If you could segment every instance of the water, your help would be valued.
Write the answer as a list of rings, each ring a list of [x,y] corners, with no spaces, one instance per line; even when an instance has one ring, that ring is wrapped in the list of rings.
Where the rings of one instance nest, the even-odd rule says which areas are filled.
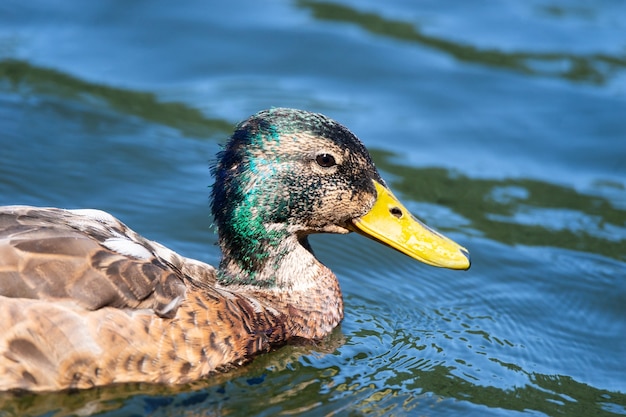
[[[0,415],[258,415],[601,416],[626,415],[626,53],[624,41],[626,4],[621,1],[440,2],[395,0],[386,2],[242,1],[225,4],[152,2],[3,2],[0,6],[0,203],[99,208],[109,211],[141,233],[191,257],[215,264],[220,258],[208,211],[209,164],[236,122],[261,109],[278,105],[323,112],[347,125],[365,142],[388,182],[414,213],[470,249],[474,266],[466,273],[426,267],[359,236],[317,236],[311,241],[319,257],[339,275],[346,301],[346,319],[330,338],[314,346],[287,346],[231,373],[183,387],[128,385],[80,392],[43,395],[0,395]]]

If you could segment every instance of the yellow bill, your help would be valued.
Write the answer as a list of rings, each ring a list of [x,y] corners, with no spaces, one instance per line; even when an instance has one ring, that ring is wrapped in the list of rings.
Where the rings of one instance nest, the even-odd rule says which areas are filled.
[[[363,216],[353,220],[354,230],[366,236],[389,246],[415,259],[430,265],[453,269],[469,270],[470,262],[468,250],[430,228],[415,218],[411,214],[388,189],[376,181],[374,181],[377,193],[377,199],[371,210]]]

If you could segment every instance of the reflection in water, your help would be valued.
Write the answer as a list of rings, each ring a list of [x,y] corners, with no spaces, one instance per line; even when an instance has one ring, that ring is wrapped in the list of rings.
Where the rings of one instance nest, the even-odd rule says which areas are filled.
[[[607,198],[582,194],[573,189],[532,179],[474,179],[458,174],[454,174],[443,168],[422,168],[400,165],[392,162],[392,153],[372,150],[372,154],[379,168],[394,175],[393,188],[415,200],[444,205],[471,222],[471,228],[479,231],[487,237],[509,245],[550,246],[599,254],[619,260],[626,260],[624,248],[626,237],[626,209],[617,207]]]
[[[177,129],[185,136],[200,137],[213,136],[216,132],[223,133],[231,133],[233,126],[230,122],[219,119],[212,119],[205,116],[198,110],[183,103],[170,102],[168,103],[160,102],[155,94],[110,87],[84,81],[56,70],[38,67],[23,61],[13,60],[0,61],[0,91],[7,90],[25,96],[37,94],[40,98],[47,95],[66,100],[74,100],[95,106],[98,101],[102,102],[103,107],[117,111],[121,114],[137,116],[149,122],[154,122]]]
[[[464,403],[462,410],[468,411],[468,404],[489,415],[488,410],[536,411],[551,416],[607,416],[626,412],[626,395],[596,388],[576,381],[567,376],[529,373],[514,365],[487,358],[524,382],[509,387],[495,386],[467,375],[459,375],[459,366],[424,358],[423,340],[407,333],[394,333],[393,347],[380,353],[373,366],[365,368],[359,365],[367,354],[362,349],[375,350],[377,343],[370,338],[381,337],[366,332],[352,337],[344,354],[336,353],[334,364],[328,365],[328,357],[311,355],[312,347],[287,347],[272,354],[259,357],[251,365],[227,375],[217,375],[210,381],[200,381],[186,386],[168,387],[154,385],[132,384],[78,391],[73,393],[23,394],[0,393],[0,409],[4,416],[44,416],[56,417],[72,415],[168,415],[226,415],[239,416],[264,415],[276,404],[274,413],[284,415],[356,415],[381,416],[396,413],[409,415],[417,406],[422,411],[439,406],[449,411],[454,409],[454,403]]]
[[[448,54],[458,60],[486,65],[491,67],[515,70],[530,75],[557,77],[575,81],[580,81],[600,84],[604,83],[617,72],[626,69],[626,58],[602,54],[578,55],[560,53],[518,52],[509,53],[494,49],[481,49],[472,45],[457,43],[425,34],[416,27],[414,23],[388,19],[382,17],[374,13],[362,12],[350,7],[333,3],[302,0],[298,3],[301,7],[310,9],[316,19],[352,23],[372,33],[395,39],[418,43],[422,45]]]
[[[552,416],[562,415],[567,416],[592,415],[596,416],[613,415],[611,411],[625,411],[620,404],[626,403],[626,396],[599,389],[577,382],[566,376],[533,374],[528,375],[531,384],[507,390],[492,386],[481,386],[454,375],[451,368],[439,365],[425,371],[413,370],[412,382],[401,387],[379,384],[385,388],[372,389],[373,385],[356,386],[351,380],[337,387],[337,391],[344,389],[358,393],[366,393],[361,400],[350,407],[367,415],[387,415],[394,411],[398,412],[399,403],[403,412],[410,411],[421,403],[421,409],[425,408],[423,403],[429,404],[444,401],[464,401],[493,410],[499,409],[521,411],[533,410]]]

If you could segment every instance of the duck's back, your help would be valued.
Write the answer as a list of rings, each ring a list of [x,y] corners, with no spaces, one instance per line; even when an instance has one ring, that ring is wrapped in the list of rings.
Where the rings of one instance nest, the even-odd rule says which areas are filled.
[[[144,239],[107,213],[94,210],[68,210],[13,206],[0,208],[0,349],[0,389],[55,390],[74,387],[82,388],[115,382],[136,381],[178,383],[196,379],[226,365],[241,362],[285,336],[277,315],[257,305],[248,298],[215,288],[215,270],[209,265],[182,257],[154,242]]]
[[[95,310],[104,306],[152,309],[161,316],[172,316],[185,293],[183,278],[174,253],[138,235],[108,213],[97,210],[65,210],[53,208],[38,208],[23,206],[9,206],[0,208],[0,295],[5,297],[44,300],[59,302],[68,301],[88,310]]]

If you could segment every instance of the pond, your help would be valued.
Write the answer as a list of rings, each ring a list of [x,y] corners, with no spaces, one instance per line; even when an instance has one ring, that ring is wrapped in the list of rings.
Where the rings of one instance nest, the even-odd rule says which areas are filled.
[[[107,210],[143,235],[188,256],[216,265],[221,257],[209,212],[212,161],[237,122],[266,107],[293,107],[324,113],[349,127],[364,142],[389,185],[415,215],[471,250],[473,266],[467,273],[429,267],[358,235],[319,235],[310,239],[317,256],[339,276],[345,300],[345,319],[330,337],[314,345],[286,346],[232,372],[184,386],[124,385],[77,392],[35,395],[0,393],[0,415],[207,416],[339,415],[362,416],[517,416],[626,416],[626,90],[626,3],[619,1],[440,2],[432,1],[288,1],[256,2],[244,0],[220,4],[205,2],[4,2],[0,7],[0,205],[21,204]]]

